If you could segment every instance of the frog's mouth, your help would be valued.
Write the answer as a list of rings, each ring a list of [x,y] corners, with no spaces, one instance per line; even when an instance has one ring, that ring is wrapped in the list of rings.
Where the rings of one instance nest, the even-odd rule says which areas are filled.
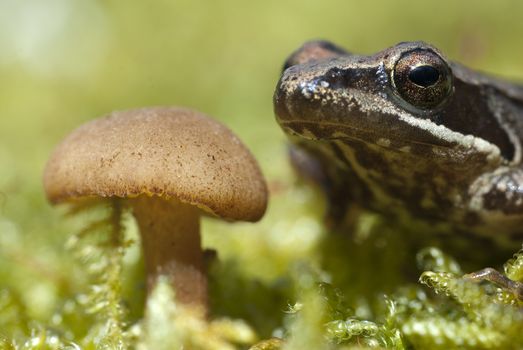
[[[438,139],[430,141],[428,140],[418,140],[410,138],[403,138],[387,133],[379,135],[374,131],[345,124],[330,122],[322,122],[320,126],[315,122],[308,120],[295,120],[293,121],[280,121],[280,125],[288,134],[315,141],[343,141],[347,143],[354,142],[359,142],[377,145],[382,147],[404,149],[415,147],[434,147],[448,149],[453,148],[453,143],[444,140]]]
[[[307,120],[300,120],[284,121],[280,120],[279,123],[284,130],[289,134],[299,136],[309,140],[324,141],[328,141],[350,139],[367,142],[371,139],[372,133],[367,130],[350,125],[340,123],[324,121],[320,123],[315,121]]]
[[[294,118],[289,115],[278,115],[278,121],[281,126],[289,135],[293,135],[310,140],[329,142],[340,141],[348,145],[355,142],[369,144],[389,151],[407,153],[424,157],[428,155],[450,158],[468,157],[474,154],[495,163],[504,163],[508,161],[503,159],[497,146],[480,138],[455,132],[441,125],[437,125],[429,120],[416,118],[406,113],[399,113],[393,117],[397,118],[392,123],[384,120],[380,122],[374,122],[370,125],[333,121],[328,121],[315,118]],[[365,116],[369,121],[369,115],[355,115],[345,117],[361,119]],[[283,112],[277,109],[276,113]]]

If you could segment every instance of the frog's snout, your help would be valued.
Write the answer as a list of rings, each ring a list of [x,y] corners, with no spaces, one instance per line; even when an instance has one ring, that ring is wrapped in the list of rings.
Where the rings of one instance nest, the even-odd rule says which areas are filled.
[[[293,73],[292,67],[286,70],[280,79],[276,87],[274,97],[274,110],[277,117],[278,121],[292,121],[295,119],[302,117],[302,109],[306,100],[301,92],[303,89],[307,90],[303,82],[298,79]]]
[[[280,79],[277,86],[274,94],[273,99],[274,112],[278,121],[289,119],[290,115],[289,110],[287,106],[287,99],[283,89],[282,88],[283,81]]]

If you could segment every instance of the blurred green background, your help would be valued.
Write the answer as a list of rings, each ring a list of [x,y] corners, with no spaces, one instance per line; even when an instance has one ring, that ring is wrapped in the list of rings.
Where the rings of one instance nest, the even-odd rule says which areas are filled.
[[[274,192],[279,182],[289,182],[290,172],[286,169],[285,138],[274,120],[272,109],[272,94],[285,57],[307,39],[326,38],[354,52],[370,54],[401,41],[424,40],[437,46],[449,57],[472,67],[523,82],[523,2],[516,0],[359,1],[353,0],[318,1],[162,0],[155,1],[75,0],[0,0],[0,246],[2,262],[19,260],[28,255],[35,259],[25,267],[29,274],[33,266],[31,297],[45,295],[35,282],[46,279],[46,274],[34,266],[41,266],[41,259],[51,262],[58,251],[39,249],[52,239],[58,248],[66,235],[49,233],[65,231],[59,222],[59,214],[45,202],[41,186],[42,169],[53,147],[71,130],[83,122],[115,110],[154,105],[181,105],[196,108],[215,117],[229,126],[251,147],[258,158]],[[4,268],[0,273],[4,286],[17,278]],[[13,251],[10,247],[23,247],[31,253]],[[265,220],[277,215],[272,210]],[[275,194],[271,206],[280,199]],[[49,309],[55,299],[50,296]]]

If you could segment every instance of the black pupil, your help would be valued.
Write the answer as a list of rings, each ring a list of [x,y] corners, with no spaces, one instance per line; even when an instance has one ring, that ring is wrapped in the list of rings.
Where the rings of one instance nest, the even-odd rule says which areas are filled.
[[[411,81],[415,84],[422,87],[428,87],[434,85],[439,79],[440,74],[438,70],[431,66],[423,65],[425,66],[420,66],[416,67],[410,71],[408,76]]]

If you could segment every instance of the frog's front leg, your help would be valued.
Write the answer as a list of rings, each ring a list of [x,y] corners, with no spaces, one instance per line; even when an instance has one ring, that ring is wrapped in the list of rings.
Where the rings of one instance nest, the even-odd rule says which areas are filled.
[[[487,173],[481,176],[470,186],[469,193],[470,197],[469,208],[472,212],[476,213],[487,226],[493,227],[496,225],[506,227],[509,235],[520,238],[523,236],[523,169],[519,167],[501,167],[491,173]],[[497,232],[489,233],[494,236]]]
[[[517,168],[503,167],[491,173],[482,176],[476,180],[470,189],[471,198],[470,207],[486,222],[496,223],[501,226],[511,226],[510,232],[512,238],[520,242],[523,235],[523,169]],[[523,283],[511,279],[496,270],[492,268],[487,268],[465,275],[464,278],[479,281],[489,281],[513,293],[518,299],[523,301]],[[496,232],[493,224],[490,224],[484,233],[495,237],[498,232]],[[511,237],[496,237],[503,241],[508,241]]]
[[[477,281],[488,281],[493,283],[504,289],[511,291],[515,295],[517,299],[523,301],[523,283],[516,281],[512,280],[503,274],[492,268],[487,268],[462,276],[466,279]]]

